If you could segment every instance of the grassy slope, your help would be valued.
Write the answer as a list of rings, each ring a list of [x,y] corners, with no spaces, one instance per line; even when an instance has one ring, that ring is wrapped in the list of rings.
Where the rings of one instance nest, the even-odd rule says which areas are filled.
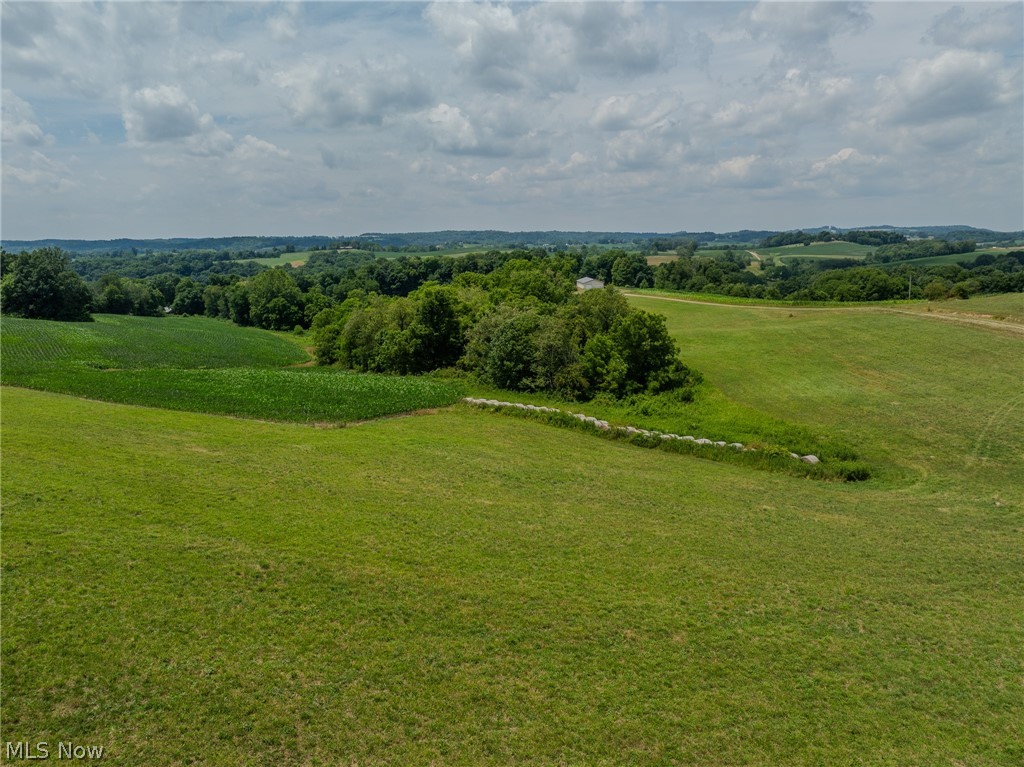
[[[966,314],[1008,321],[1024,322],[1024,293],[1012,293],[1010,294],[984,295],[977,295],[967,300],[955,300],[909,304],[903,307],[910,310],[951,314]]]
[[[679,340],[685,360],[701,370],[725,396],[786,420],[820,428],[861,446],[867,453],[916,476],[941,475],[944,481],[961,486],[967,479],[994,492],[1024,481],[1020,434],[1024,434],[1024,398],[1019,387],[1024,371],[1021,339],[1007,334],[916,317],[861,309],[788,312],[777,308],[696,305],[633,297],[635,305],[667,315],[670,332]]]
[[[850,441],[893,467],[864,485],[826,484],[643,450],[466,408],[336,430],[258,423],[82,401],[36,392],[4,390],[4,739],[68,739],[109,744],[112,763],[236,763],[277,758],[280,763],[444,764],[1018,764],[1023,758],[1024,472],[1021,340],[1007,334],[884,312],[696,306],[643,298],[636,304],[665,313],[687,359],[734,401]]]
[[[914,489],[826,485],[640,450],[513,419],[484,417],[463,407],[437,416],[377,422],[345,430],[319,430],[79,401],[51,394],[7,389],[4,394],[4,738],[105,743],[113,764],[239,763],[482,764],[1010,764],[1022,757],[1020,615],[1024,613],[1019,510],[968,493],[951,508]]]

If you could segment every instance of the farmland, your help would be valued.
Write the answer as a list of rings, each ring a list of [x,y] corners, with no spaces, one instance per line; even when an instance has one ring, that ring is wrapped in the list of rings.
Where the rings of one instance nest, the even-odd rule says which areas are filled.
[[[4,738],[102,743],[112,764],[240,763],[479,764],[1018,764],[1024,757],[1024,655],[1020,641],[1024,611],[1022,341],[1017,335],[882,311],[681,304],[646,296],[632,302],[665,315],[686,359],[718,390],[724,414],[746,408],[821,437],[854,445],[881,470],[863,484],[824,483],[634,447],[459,406],[411,418],[372,421],[349,429],[323,429],[113,404],[15,388],[4,389]],[[985,297],[958,305],[1013,313],[1018,297]],[[262,360],[302,353],[286,339]],[[303,376],[318,371],[276,370],[269,363],[258,372]]]
[[[754,250],[763,260],[769,261],[773,258],[785,264],[789,264],[803,260],[858,259],[862,258],[875,249],[870,246],[841,241],[814,243],[806,246],[800,245],[794,245],[766,248],[758,248]]]
[[[344,422],[451,404],[459,397],[459,389],[450,383],[421,378],[361,375],[330,369],[270,369],[307,360],[309,355],[284,335],[240,327],[204,318],[144,318],[98,315],[95,323],[66,323],[5,318],[2,325],[3,383],[104,400],[182,410],[276,420],[315,422]]]
[[[265,266],[272,267],[282,266],[286,264],[297,265],[305,263],[312,254],[313,251],[301,251],[272,256],[246,259],[238,259],[245,261],[251,261]]]
[[[299,363],[308,359],[308,354],[295,344],[269,333],[254,332],[229,324],[196,317],[168,317],[160,318],[96,315],[94,323],[67,323],[4,317],[2,325],[3,374],[5,383],[15,381],[11,378],[45,369],[73,364],[103,369],[170,367],[186,368],[209,367],[276,367]]]

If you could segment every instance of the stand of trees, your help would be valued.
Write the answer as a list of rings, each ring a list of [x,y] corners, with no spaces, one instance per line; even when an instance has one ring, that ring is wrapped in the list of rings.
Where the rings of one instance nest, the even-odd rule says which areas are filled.
[[[602,392],[614,397],[684,388],[695,382],[695,376],[678,360],[678,349],[666,330],[664,318],[635,309],[613,288],[576,294],[570,273],[557,263],[514,261],[487,276],[465,273],[451,285],[427,283],[403,298],[353,292],[342,304],[321,312],[312,323],[317,362],[373,372],[420,373],[454,366],[498,387],[513,390],[554,392],[573,399],[586,400]]]
[[[874,263],[882,263],[928,257],[970,253],[976,251],[976,243],[972,240],[963,240],[955,242],[944,240],[920,240],[916,241],[887,245],[878,248],[866,261]]]
[[[16,254],[10,254],[0,251],[0,307],[4,313],[28,318],[73,321],[90,320],[89,310],[92,303],[92,294],[83,280],[72,270],[69,259],[59,248],[48,247]]]
[[[781,233],[765,238],[759,243],[759,247],[766,248],[794,245],[809,245],[816,242],[822,242],[843,241],[865,245],[876,246],[906,242],[908,238],[903,234],[898,232],[885,230],[853,230],[841,233],[836,233],[829,230],[823,230],[814,234],[806,233],[800,230]]]

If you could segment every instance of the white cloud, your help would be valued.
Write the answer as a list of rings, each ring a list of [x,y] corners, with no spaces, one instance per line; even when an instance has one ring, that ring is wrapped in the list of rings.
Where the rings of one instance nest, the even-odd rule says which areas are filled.
[[[455,153],[473,152],[479,148],[479,142],[475,130],[472,124],[459,108],[442,103],[427,112],[425,116],[427,128],[437,147],[443,151]]]
[[[258,231],[337,231],[466,227],[686,228],[680,210],[702,228],[807,225],[807,220],[870,224],[873,210],[910,220],[964,219],[964,199],[977,200],[977,224],[1018,229],[1024,202],[1024,116],[1019,53],[1023,46],[1020,3],[963,3],[961,8],[927,3],[487,3],[2,3],[4,230],[50,234],[118,236],[128,211],[140,229],[162,234]],[[143,206],[135,200],[144,187],[151,197]],[[63,193],[50,205],[44,191]],[[876,207],[859,207],[869,195]]]
[[[794,68],[787,71],[784,76],[773,82],[765,82],[760,96],[749,102],[733,100],[713,112],[709,120],[715,129],[733,131],[745,135],[764,136],[782,133],[798,134],[804,126],[837,121],[838,115],[849,109],[856,87],[852,79],[845,77],[811,77],[798,69]]]
[[[682,108],[682,98],[675,95],[660,95],[656,93],[634,94],[610,96],[600,100],[589,122],[596,128],[607,131],[619,131],[649,127],[663,120],[674,112]]]
[[[885,121],[900,124],[919,124],[961,116],[975,115],[1004,106],[1010,106],[1021,97],[1019,73],[1001,67],[1001,57],[993,53],[981,53],[963,50],[948,50],[931,59],[908,61],[896,76],[880,76],[875,84],[880,94],[879,117]]]
[[[55,139],[52,135],[46,134],[37,123],[34,111],[30,104],[20,98],[8,89],[3,89],[2,96],[2,142],[29,146],[40,146],[53,143]]]
[[[1015,49],[1019,56],[1020,31],[1024,22],[1024,7],[1019,2],[1005,5],[973,5],[968,8],[961,6],[954,6],[937,17],[928,29],[925,39],[943,46],[981,50],[991,50],[1004,48]]]
[[[123,97],[122,118],[129,143],[141,145],[183,141],[187,151],[198,156],[223,156],[234,148],[234,138],[217,125],[211,114],[201,114],[198,107],[179,86],[160,85],[155,87],[145,87]]]
[[[467,77],[484,88],[503,92],[524,89],[543,95],[574,90],[582,73],[626,77],[634,77],[662,69],[672,63],[675,41],[659,18],[658,8],[637,3],[546,3],[517,5],[486,3],[459,4],[434,2],[424,12],[424,16],[453,51]]]
[[[748,155],[744,156],[735,156],[721,161],[711,168],[708,175],[712,182],[717,185],[727,187],[760,188],[771,186],[779,181],[778,169],[775,163],[757,155]]]
[[[811,167],[811,175],[833,179],[839,176],[848,176],[852,173],[860,173],[867,169],[876,169],[882,167],[884,163],[880,157],[873,155],[866,155],[851,147],[845,147],[825,158],[814,162]]]
[[[197,105],[191,101],[179,86],[160,85],[155,87],[145,87],[125,96],[123,108],[123,120],[129,141],[142,143],[181,139],[194,135],[201,130],[200,121],[201,116]]]
[[[819,68],[831,62],[833,57],[832,39],[841,35],[862,33],[872,24],[872,18],[868,4],[863,2],[777,2],[771,0],[757,4],[741,14],[740,22],[753,40],[773,42],[776,46],[774,61],[784,67],[797,63],[807,68]]]
[[[295,121],[305,124],[314,123],[336,128],[349,123],[380,124],[386,116],[417,110],[430,100],[430,89],[426,79],[403,58],[397,57],[386,60],[361,61],[351,65],[333,64],[324,58],[308,59],[274,76],[274,84],[284,91],[287,108]]]
[[[60,193],[73,189],[78,185],[71,177],[71,170],[66,164],[53,160],[37,150],[32,150],[26,160],[17,164],[4,163],[3,175],[17,186],[31,192],[45,192]]]
[[[279,147],[270,142],[265,141],[250,135],[246,135],[236,145],[233,152],[233,158],[245,161],[250,161],[262,158],[271,157],[286,159],[290,157],[290,152]]]
[[[202,77],[208,81],[222,74],[228,74],[228,78],[233,84],[254,87],[260,83],[260,74],[257,65],[241,51],[233,50],[219,50],[211,53],[197,53],[189,60],[192,68],[200,72]]]

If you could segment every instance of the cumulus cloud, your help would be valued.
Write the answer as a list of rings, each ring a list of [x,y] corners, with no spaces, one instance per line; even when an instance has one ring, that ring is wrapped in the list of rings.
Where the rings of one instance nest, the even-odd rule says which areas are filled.
[[[123,109],[123,120],[129,141],[144,143],[186,138],[199,132],[201,115],[196,104],[190,100],[179,86],[162,85],[140,89],[125,97]]]
[[[5,178],[28,191],[41,192],[64,192],[74,188],[77,184],[71,177],[71,170],[66,164],[53,160],[37,150],[32,150],[28,157],[16,164],[6,162],[3,167],[3,174]]]
[[[317,123],[330,127],[339,127],[349,123],[380,124],[387,116],[417,110],[429,103],[431,92],[426,79],[401,58],[377,61],[363,61],[350,65],[332,64],[323,59],[310,59],[277,74],[273,82],[285,93],[285,102],[293,119],[300,123]]]
[[[776,184],[779,180],[779,171],[775,163],[766,158],[754,154],[743,156],[736,156],[720,161],[710,169],[708,176],[715,185],[727,187],[758,188],[764,188]]]
[[[27,146],[40,146],[54,142],[54,136],[45,133],[37,123],[34,111],[30,104],[20,98],[7,88],[2,90],[2,142]]]
[[[540,133],[527,118],[507,105],[497,104],[477,114],[467,113],[463,108],[442,103],[429,110],[412,116],[411,121],[425,132],[435,148],[445,153],[488,157],[509,156],[534,156],[544,152],[545,148],[539,139]]]
[[[206,52],[195,54],[190,60],[192,67],[202,73],[203,78],[207,80],[223,73],[236,85],[255,86],[260,83],[260,74],[257,65],[241,51],[233,50],[219,50],[212,52]]]
[[[617,76],[632,77],[656,71],[673,62],[675,40],[659,17],[658,7],[639,3],[555,3],[541,6],[550,18],[549,23],[559,23],[571,42],[573,57],[577,64]]]
[[[590,120],[591,124],[598,129],[608,131],[619,131],[649,127],[663,120],[683,106],[681,96],[652,93],[642,94],[635,93],[624,95],[614,95],[600,100]]]
[[[604,144],[608,170],[630,172],[648,170],[660,170],[672,172],[687,156],[690,148],[690,139],[680,124],[670,120],[663,120],[648,127],[620,132],[615,135]]]
[[[116,235],[120,213],[129,208],[162,233],[184,221],[193,232],[305,227],[318,231],[475,226],[544,226],[679,228],[682,208],[701,218],[700,228],[772,225],[787,202],[796,201],[787,225],[806,225],[807,201],[876,195],[914,218],[961,214],[947,190],[951,180],[989,216],[968,223],[1020,222],[1024,157],[1020,4],[808,3],[315,3],[1,3],[3,86],[4,225],[50,235],[54,226],[86,225],[103,237]],[[208,214],[225,200],[235,200],[232,222]],[[821,205],[835,224],[850,223],[846,207]],[[61,217],[43,201],[52,190],[63,190]],[[141,188],[152,190],[146,208],[131,206]],[[210,181],[200,191],[193,182],[200,173]]]
[[[714,111],[710,118],[711,125],[718,130],[726,129],[743,135],[768,136],[783,133],[798,134],[804,125],[836,120],[838,114],[847,110],[856,88],[852,78],[836,76],[813,77],[794,67],[775,81],[765,81],[762,94],[750,101],[733,100]]]
[[[658,20],[658,10],[640,3],[547,3],[516,5],[487,3],[457,4],[434,2],[424,12],[424,16],[443,40],[452,48],[464,74],[479,85],[492,90],[503,91],[526,89],[544,94],[575,90],[582,71],[612,76],[631,77],[659,70],[671,63],[676,40]]]
[[[847,174],[852,170],[868,167],[878,167],[881,163],[881,158],[871,155],[865,155],[852,147],[845,147],[827,157],[814,162],[811,167],[811,173],[815,175],[832,177],[836,172]]]
[[[1024,22],[1024,6],[1018,3],[993,6],[987,4],[974,6],[969,9],[962,6],[954,6],[937,17],[926,32],[925,39],[938,45],[979,50],[990,50],[1006,48],[1020,48],[1020,31]]]
[[[443,40],[452,48],[464,74],[481,86],[496,91],[518,90],[529,86],[548,93],[575,88],[576,74],[567,71],[564,61],[568,55],[566,39],[561,40],[537,18],[534,7],[522,7],[519,11],[507,4],[477,3],[464,4],[432,3],[424,10],[424,16]]]
[[[1001,67],[1001,57],[995,54],[960,50],[948,50],[931,59],[909,61],[895,77],[882,76],[875,82],[880,95],[879,115],[882,120],[898,124],[920,124],[962,116],[974,115],[1008,105],[1020,99],[1020,75]]]
[[[217,125],[211,114],[201,114],[198,107],[179,86],[160,85],[155,87],[146,87],[125,95],[122,107],[122,118],[129,143],[146,145],[165,142],[184,141],[188,151],[199,156],[221,156],[231,151],[234,145],[233,137]]]
[[[870,26],[872,17],[865,2],[760,2],[741,14],[741,22],[752,39],[771,41],[777,45],[776,60],[781,63],[801,62],[805,65],[824,63],[832,59],[831,41],[835,36],[862,32]]]
[[[476,151],[480,145],[474,126],[459,108],[443,103],[430,110],[425,116],[428,131],[434,140],[435,144],[443,151],[458,153]]]

